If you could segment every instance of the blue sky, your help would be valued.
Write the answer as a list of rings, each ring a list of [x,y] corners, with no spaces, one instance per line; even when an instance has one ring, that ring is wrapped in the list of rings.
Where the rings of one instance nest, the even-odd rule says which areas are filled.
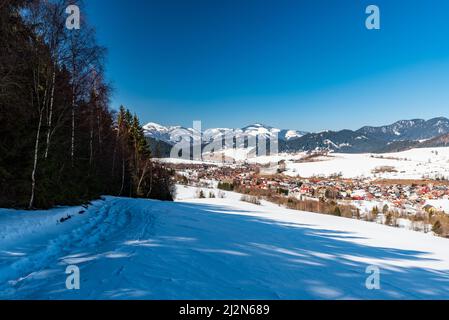
[[[356,129],[364,125],[382,125],[401,119],[449,116],[449,0],[370,0],[151,0],[87,0],[86,5],[88,19],[96,28],[99,42],[108,48],[107,73],[114,87],[113,108],[123,104],[137,113],[143,122],[190,126],[193,120],[202,120],[204,127],[239,127],[258,122],[280,127],[311,131],[327,129]],[[381,11],[381,30],[366,30],[365,25],[365,8],[370,4],[377,4]]]

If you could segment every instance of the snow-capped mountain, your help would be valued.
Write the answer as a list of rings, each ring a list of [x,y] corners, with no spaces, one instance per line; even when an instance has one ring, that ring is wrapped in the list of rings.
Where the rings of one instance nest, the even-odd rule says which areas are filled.
[[[163,126],[156,123],[151,122],[143,126],[144,132],[147,137],[151,138],[171,144],[174,144],[180,142],[190,143],[191,139],[195,134],[200,135],[195,129],[191,128],[187,128],[179,126]]]
[[[215,140],[225,138],[231,135],[237,139],[241,139],[241,142],[246,138],[259,136],[267,139],[271,139],[277,137],[281,140],[286,141],[301,137],[306,134],[306,132],[295,130],[284,130],[257,123],[245,127],[236,129],[226,128],[213,128],[207,129],[202,132],[202,139],[205,144]],[[147,123],[143,128],[146,136],[158,140],[163,141],[170,144],[174,144],[182,141],[189,144],[192,140],[195,133],[197,138],[199,134],[195,129],[178,126],[165,126],[155,123]]]
[[[286,141],[299,138],[307,134],[307,132],[295,130],[281,130],[279,135]]]

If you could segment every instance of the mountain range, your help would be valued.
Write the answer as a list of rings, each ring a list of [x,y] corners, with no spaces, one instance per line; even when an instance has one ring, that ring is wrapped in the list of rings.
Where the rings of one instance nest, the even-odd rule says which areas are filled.
[[[268,139],[273,137],[277,134],[279,138],[284,141],[287,141],[299,138],[309,133],[308,132],[293,130],[283,130],[261,124],[253,124],[240,129],[222,128],[215,128],[207,129],[202,132],[202,138],[205,142],[209,142],[223,136],[226,136],[231,134],[237,137],[250,136],[261,136]],[[191,139],[195,134],[199,135],[200,133],[196,130],[192,128],[187,128],[179,126],[165,126],[155,123],[147,123],[143,128],[146,136],[158,140],[171,144],[178,143],[183,141],[190,143]]]
[[[261,124],[253,124],[240,129],[220,128],[214,128],[205,130],[201,133],[193,129],[180,126],[164,126],[154,123],[149,123],[143,127],[146,136],[153,146],[157,144],[159,149],[163,149],[164,157],[169,149],[176,143],[190,144],[194,136],[198,137],[202,133],[202,144],[207,144],[218,139],[232,135],[236,137],[236,141],[241,141],[241,144],[235,147],[239,148],[244,147],[242,140],[257,136],[270,139],[278,137],[280,152],[292,152],[318,150],[327,150],[342,153],[378,153],[402,151],[410,148],[425,147],[434,147],[449,146],[449,119],[441,117],[428,120],[418,119],[398,121],[392,124],[383,126],[366,126],[354,131],[353,130],[327,131],[313,133],[291,129],[280,129]]]

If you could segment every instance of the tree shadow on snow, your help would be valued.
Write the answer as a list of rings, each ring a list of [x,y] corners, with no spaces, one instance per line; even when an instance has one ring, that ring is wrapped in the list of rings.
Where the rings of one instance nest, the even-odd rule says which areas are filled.
[[[82,248],[68,256],[59,258],[57,276],[45,279],[45,293],[37,283],[22,287],[23,295],[28,298],[101,299],[449,299],[449,270],[440,271],[428,268],[404,267],[418,263],[425,265],[436,261],[429,258],[429,252],[425,252],[368,246],[355,242],[364,240],[361,236],[348,232],[321,229],[309,224],[282,222],[249,215],[245,210],[225,209],[219,205],[150,202],[144,200],[135,200],[135,210],[143,210],[143,215],[132,215],[135,220],[131,227],[139,231],[139,238],[128,229],[121,230],[126,237],[121,235],[89,248]],[[81,290],[76,292],[65,291],[65,275],[60,271],[69,263],[79,263],[81,270]],[[380,266],[380,290],[367,290],[365,283],[369,275],[365,270],[371,264]],[[150,222],[140,229],[145,220]],[[395,266],[390,262],[396,262],[401,266]]]
[[[222,282],[223,292],[217,291],[216,295],[207,298],[242,299],[449,299],[449,272],[415,267],[404,267],[389,265],[388,261],[400,261],[402,266],[415,262],[431,262],[436,260],[426,257],[430,252],[375,247],[352,242],[362,238],[348,232],[318,229],[310,225],[294,223],[287,223],[246,215],[244,210],[226,210],[219,206],[200,204],[177,204],[179,211],[183,211],[197,221],[209,220],[203,225],[214,226],[214,230],[204,230],[199,234],[196,242],[189,244],[189,250],[196,250],[208,254],[207,269],[217,268],[216,277]],[[367,278],[372,274],[365,271],[369,265],[380,265],[380,290],[368,290],[365,285]],[[184,298],[198,298],[192,295]],[[197,227],[201,231],[201,222]],[[164,250],[164,244],[159,249]]]

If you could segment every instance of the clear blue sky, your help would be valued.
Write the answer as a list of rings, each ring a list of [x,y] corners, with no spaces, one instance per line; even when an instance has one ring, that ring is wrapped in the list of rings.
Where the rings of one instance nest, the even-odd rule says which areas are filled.
[[[99,42],[108,48],[107,73],[115,88],[113,107],[123,104],[137,113],[144,122],[191,126],[193,120],[203,120],[203,127],[241,127],[250,123],[259,122],[279,127],[313,131],[325,129],[355,129],[367,124],[378,125],[390,123],[400,119],[449,116],[449,0],[291,0],[86,0],[86,8],[89,21],[96,27]],[[365,8],[370,4],[379,5],[381,12],[381,31],[370,31],[365,28]]]

